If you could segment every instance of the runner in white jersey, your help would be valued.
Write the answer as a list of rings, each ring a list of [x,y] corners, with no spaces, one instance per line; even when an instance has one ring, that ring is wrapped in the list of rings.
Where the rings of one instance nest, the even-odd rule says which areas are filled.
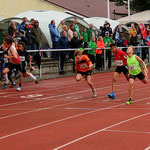
[[[10,61],[9,65],[3,70],[3,75],[5,79],[6,83],[2,86],[2,89],[6,89],[6,88],[9,83],[8,77],[7,74],[8,72],[14,70],[12,69],[16,69],[23,73],[24,77],[28,77],[32,78],[35,82],[36,83],[40,82],[39,81],[39,79],[37,75],[36,77],[34,76],[30,73],[28,73],[22,69],[21,62],[20,58],[13,42],[13,38],[10,36],[9,36],[4,39],[4,43],[3,43],[5,47],[9,49],[8,51],[8,55],[5,55],[4,57],[9,59]]]

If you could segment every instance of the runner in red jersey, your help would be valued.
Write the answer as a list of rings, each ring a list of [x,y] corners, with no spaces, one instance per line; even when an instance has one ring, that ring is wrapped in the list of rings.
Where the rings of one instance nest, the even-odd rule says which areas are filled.
[[[28,77],[32,78],[35,82],[36,83],[40,82],[39,81],[39,79],[37,75],[36,77],[34,76],[30,73],[28,73],[22,69],[21,61],[17,51],[15,47],[15,44],[13,42],[13,38],[10,36],[9,36],[5,38],[3,44],[5,47],[9,49],[8,51],[8,55],[6,54],[3,56],[11,61],[10,62],[8,66],[3,70],[3,75],[5,79],[6,83],[2,86],[2,89],[6,89],[6,88],[9,83],[8,77],[7,74],[8,72],[14,70],[12,69],[16,69],[23,73],[24,77]]]
[[[123,72],[127,80],[129,80],[129,75],[127,65],[126,67],[127,62],[127,58],[126,53],[119,49],[117,49],[117,45],[113,43],[113,44],[110,45],[111,50],[113,53],[115,57],[116,67],[113,78],[112,83],[112,93],[108,94],[108,97],[112,99],[115,99],[115,91],[116,83],[118,79],[120,74]]]

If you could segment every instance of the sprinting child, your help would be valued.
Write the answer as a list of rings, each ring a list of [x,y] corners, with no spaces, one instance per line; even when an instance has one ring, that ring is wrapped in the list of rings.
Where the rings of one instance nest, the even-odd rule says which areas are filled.
[[[26,73],[25,77],[26,76],[29,76],[29,73],[27,72],[26,71],[26,67],[27,69],[28,59],[29,61],[29,65],[31,69],[31,70],[35,70],[36,69],[32,66],[31,61],[31,57],[33,56],[29,55],[29,54],[25,49],[25,43],[21,42],[18,44],[18,53],[21,60],[22,72],[19,73],[19,86],[17,87],[17,91],[20,91],[21,89],[21,87],[23,79],[23,73],[25,73],[25,71]]]
[[[10,62],[8,66],[3,70],[3,75],[5,79],[6,83],[2,86],[2,89],[6,89],[6,88],[9,83],[7,72],[8,74],[8,72],[14,70],[12,69],[17,69],[21,72],[22,72],[25,77],[29,77],[33,79],[36,82],[34,83],[38,83],[39,81],[39,79],[37,75],[36,77],[31,74],[32,73],[27,73],[25,69],[23,67],[22,69],[21,62],[21,61],[17,51],[15,47],[15,44],[13,42],[13,38],[10,36],[9,36],[5,38],[4,41],[4,46],[10,50],[8,50],[8,54],[9,55],[5,54],[5,58],[8,58]]]
[[[133,96],[133,87],[135,79],[137,78],[143,82],[145,84],[149,83],[148,82],[148,74],[147,76],[148,71],[146,65],[142,59],[136,55],[134,55],[135,49],[133,46],[130,46],[127,50],[127,64],[129,68],[129,101],[126,102],[126,104],[131,104],[133,99],[132,100]],[[141,70],[139,63],[140,62],[143,66],[143,67]]]
[[[115,99],[115,92],[116,84],[120,74],[123,72],[123,73],[128,81],[129,79],[129,75],[127,65],[126,67],[127,61],[127,57],[126,53],[119,49],[118,49],[116,44],[114,43],[110,45],[110,48],[115,57],[116,67],[113,77],[112,82],[112,93],[108,94],[108,97],[112,99]]]
[[[92,89],[93,95],[94,98],[98,96],[97,95],[95,88],[94,90],[94,86],[91,80],[91,72],[93,65],[91,61],[90,60],[87,55],[82,55],[83,50],[82,52],[82,50],[76,50],[75,53],[75,69],[76,75],[75,77],[76,81],[80,81],[84,76],[86,78],[84,79],[88,82],[87,83],[90,87]]]

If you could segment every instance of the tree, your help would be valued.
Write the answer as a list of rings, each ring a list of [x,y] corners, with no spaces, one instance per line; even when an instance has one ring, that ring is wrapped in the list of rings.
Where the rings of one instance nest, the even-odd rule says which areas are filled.
[[[137,12],[145,11],[146,10],[150,10],[150,0],[130,0],[131,10],[133,10]],[[116,2],[116,5],[119,6],[126,5],[127,7],[128,3],[128,0],[111,0],[109,1]]]

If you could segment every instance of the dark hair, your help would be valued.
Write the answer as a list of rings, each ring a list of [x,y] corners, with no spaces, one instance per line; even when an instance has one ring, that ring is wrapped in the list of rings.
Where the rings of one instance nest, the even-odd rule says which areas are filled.
[[[118,46],[114,43],[113,43],[109,46],[112,47],[116,47]]]
[[[51,24],[53,24],[54,20],[51,20]]]
[[[18,45],[22,45],[23,47],[24,49],[25,47],[25,43],[23,42],[19,42]]]
[[[12,44],[13,40],[13,37],[11,36],[6,36],[8,37],[4,38],[4,41],[8,44]]]

